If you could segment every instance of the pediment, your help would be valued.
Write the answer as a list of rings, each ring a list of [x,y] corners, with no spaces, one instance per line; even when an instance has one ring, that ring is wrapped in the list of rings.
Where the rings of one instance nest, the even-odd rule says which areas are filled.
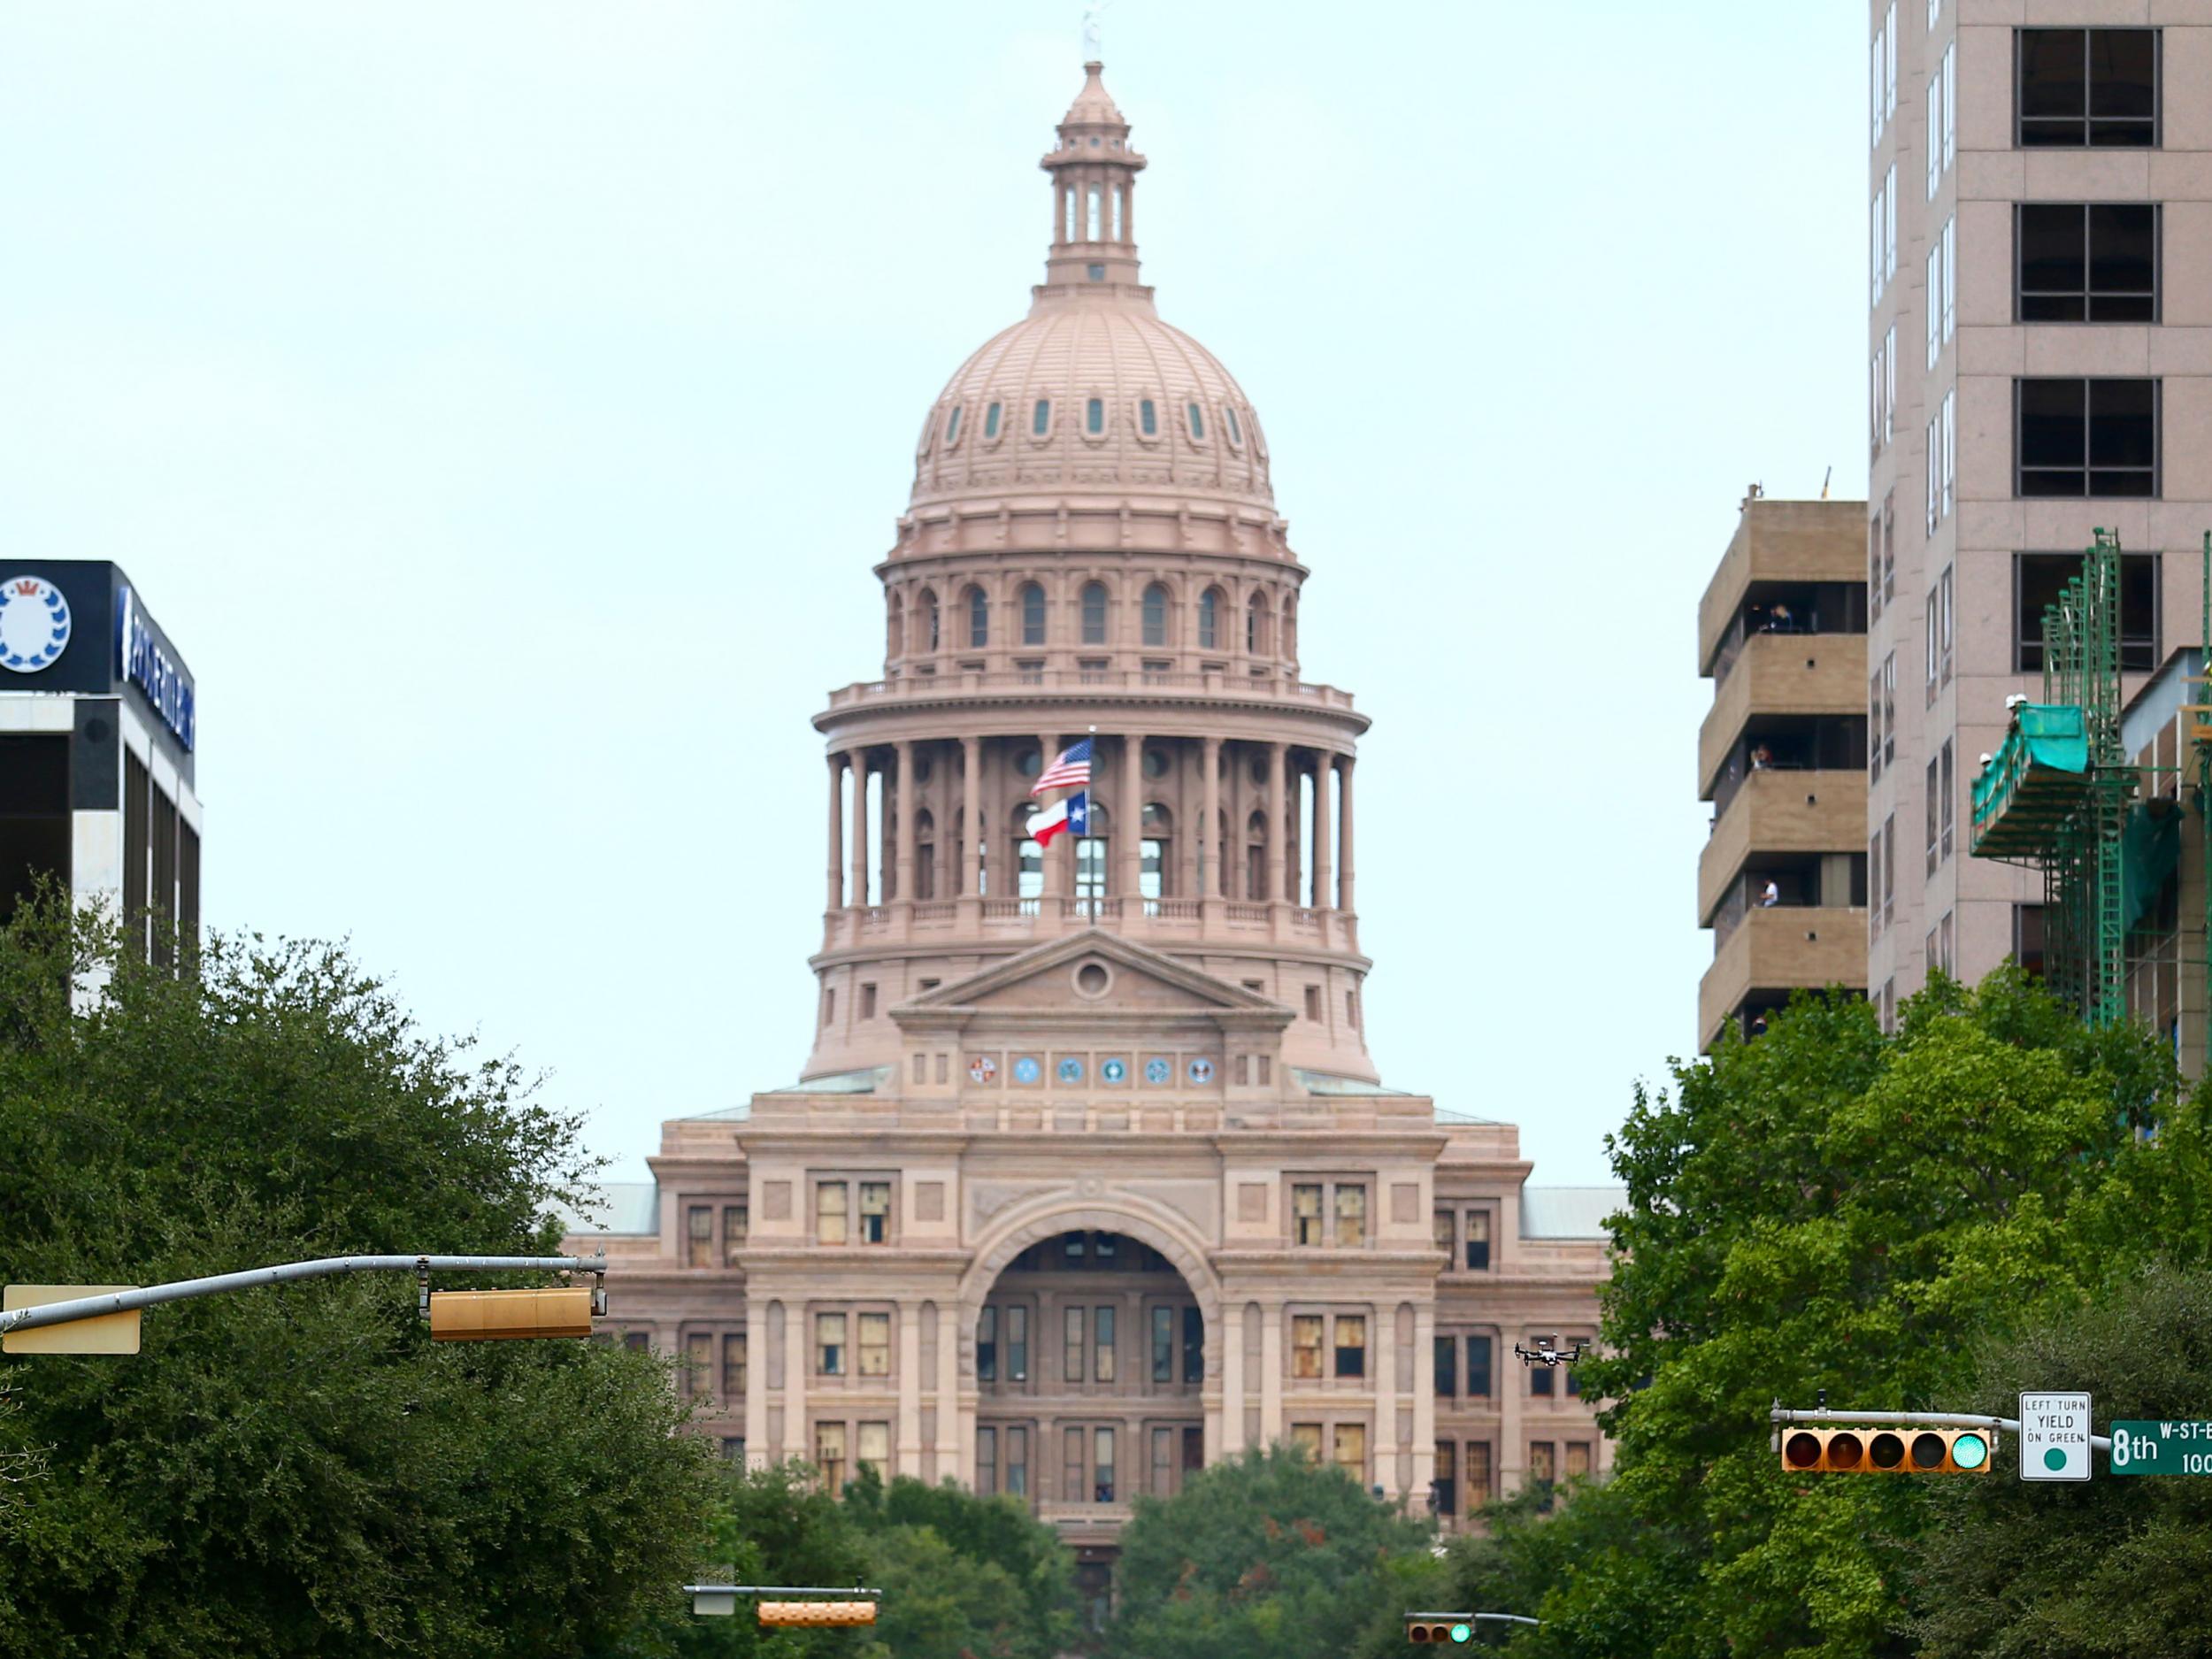
[[[1292,1011],[1261,995],[1162,953],[1095,928],[1018,954],[974,975],[930,990],[890,1011],[902,1026],[933,1026],[950,1019],[999,1016],[1057,1018],[1091,1015],[1159,1018],[1210,1018],[1243,1025],[1287,1024]]]

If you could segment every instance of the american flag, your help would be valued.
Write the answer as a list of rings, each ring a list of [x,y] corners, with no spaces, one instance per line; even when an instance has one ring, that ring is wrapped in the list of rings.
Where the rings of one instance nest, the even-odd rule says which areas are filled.
[[[1090,782],[1093,742],[1087,738],[1071,746],[1041,772],[1029,793],[1033,797],[1052,788],[1087,786]]]

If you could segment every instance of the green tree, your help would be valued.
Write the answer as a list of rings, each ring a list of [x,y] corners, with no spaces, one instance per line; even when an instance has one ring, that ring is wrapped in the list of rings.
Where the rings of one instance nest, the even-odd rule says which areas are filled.
[[[2212,1573],[2212,1484],[2200,1477],[2111,1478],[2101,1453],[2095,1479],[2085,1483],[2029,1485],[2000,1465],[1990,1479],[1947,1482],[1929,1495],[1932,1523],[1919,1553],[1914,1629],[1926,1659],[2079,1659],[2154,1654],[2174,1659],[2212,1654],[2205,1607]],[[2019,1392],[2060,1386],[2092,1392],[2097,1419],[2212,1419],[2212,1273],[2156,1267],[2123,1279],[2108,1295],[2035,1321],[2016,1339],[1983,1348],[1965,1409],[2012,1416]]]
[[[403,1276],[362,1276],[235,1294],[149,1311],[139,1356],[5,1360],[19,1410],[0,1417],[0,1453],[42,1452],[45,1476],[13,1485],[0,1592],[0,1653],[48,1655],[541,1655],[614,1650],[696,1561],[706,1515],[708,1451],[685,1434],[663,1363],[584,1342],[431,1345]],[[480,1062],[419,1034],[386,991],[334,947],[213,939],[182,976],[133,963],[107,928],[47,899],[0,933],[0,1279],[148,1284],[279,1261],[360,1252],[552,1254],[560,1233],[547,1214],[585,1178],[571,1123],[532,1100],[511,1064]],[[72,987],[101,977],[105,993],[73,1010]]]
[[[1611,1150],[1629,1197],[1612,1229],[1616,1271],[1603,1295],[1605,1357],[1585,1364],[1586,1388],[1614,1402],[1606,1422],[1618,1441],[1616,1479],[1532,1533],[1528,1559],[1555,1570],[1543,1597],[1544,1648],[1552,1655],[1806,1655],[1847,1659],[1910,1652],[1911,1563],[1930,1526],[1933,1481],[1785,1478],[1770,1448],[1767,1408],[1774,1399],[1898,1409],[1955,1403],[1971,1385],[1970,1339],[2078,1305],[2120,1263],[2141,1262],[2150,1244],[2203,1255],[2207,1197],[2191,1186],[2206,1166],[2203,1113],[2182,1101],[2166,1048],[2139,1029],[2089,1030],[2009,971],[1970,992],[1941,981],[1907,1005],[1899,1034],[1885,1037],[1866,1005],[1843,997],[1802,998],[1755,1044],[1724,1046],[1706,1064],[1676,1066],[1670,1094],[1640,1094]]]
[[[1250,1450],[1204,1471],[1167,1501],[1140,1498],[1124,1535],[1117,1577],[1117,1610],[1105,1637],[1108,1653],[1134,1659],[1217,1659],[1224,1654],[1266,1655],[1271,1659],[1333,1659],[1371,1636],[1379,1619],[1404,1610],[1390,1606],[1397,1587],[1408,1580],[1391,1563],[1427,1551],[1430,1527],[1376,1499],[1340,1468],[1316,1463],[1297,1449],[1279,1445]]]

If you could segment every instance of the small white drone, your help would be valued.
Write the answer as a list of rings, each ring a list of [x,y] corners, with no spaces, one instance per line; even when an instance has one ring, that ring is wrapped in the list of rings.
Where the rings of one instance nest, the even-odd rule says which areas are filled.
[[[1548,1336],[1535,1336],[1531,1339],[1535,1346],[1532,1348],[1516,1343],[1514,1352],[1526,1366],[1540,1365],[1554,1368],[1564,1364],[1571,1366],[1578,1363],[1586,1350],[1587,1343],[1578,1339],[1571,1347],[1563,1347],[1556,1334]]]

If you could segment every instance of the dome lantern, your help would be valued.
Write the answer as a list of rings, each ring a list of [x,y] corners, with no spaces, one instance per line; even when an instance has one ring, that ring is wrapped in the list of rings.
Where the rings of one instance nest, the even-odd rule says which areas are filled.
[[[1102,63],[1085,63],[1086,82],[1056,130],[1060,142],[1039,164],[1053,180],[1053,223],[1045,282],[1037,297],[1107,286],[1133,289],[1139,286],[1139,262],[1133,232],[1133,189],[1135,176],[1147,163],[1129,144],[1129,126],[1102,84]]]

